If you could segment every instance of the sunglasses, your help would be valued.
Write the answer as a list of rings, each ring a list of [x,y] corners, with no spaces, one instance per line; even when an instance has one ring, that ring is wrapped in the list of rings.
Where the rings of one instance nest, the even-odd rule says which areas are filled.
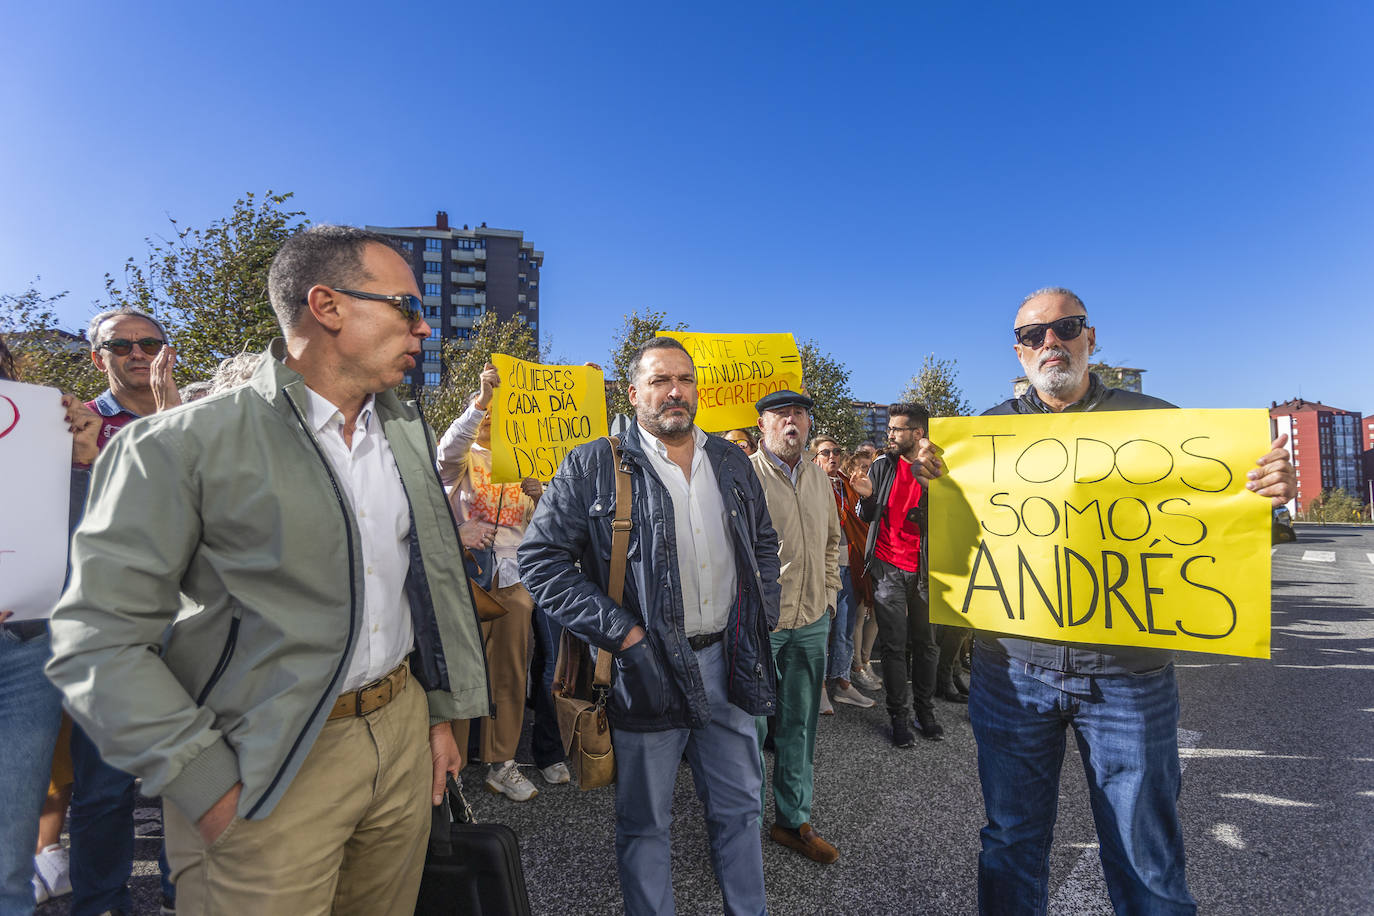
[[[363,300],[385,302],[389,304],[404,316],[411,325],[419,323],[423,314],[423,304],[421,299],[415,295],[407,294],[388,295],[341,288],[336,288],[335,292]]]
[[[1052,330],[1060,341],[1070,341],[1076,339],[1086,326],[1087,318],[1083,314],[1061,318],[1051,322],[1030,324],[1015,328],[1014,335],[1018,343],[1036,350],[1044,344],[1047,330]]]
[[[129,356],[135,344],[146,355],[155,356],[165,344],[165,341],[157,338],[146,337],[135,341],[119,338],[106,341],[100,344],[97,348],[107,350],[112,354],[119,357]]]
[[[827,448],[817,450],[817,455],[824,457],[830,457],[839,453],[839,449]]]

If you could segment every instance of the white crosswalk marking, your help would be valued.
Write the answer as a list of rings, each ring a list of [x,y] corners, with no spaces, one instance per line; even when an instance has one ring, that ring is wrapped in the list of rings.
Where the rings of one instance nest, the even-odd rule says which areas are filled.
[[[1335,551],[1326,551],[1306,550],[1303,555],[1303,560],[1309,562],[1322,562],[1335,563]]]
[[[1372,564],[1374,564],[1374,553],[1367,553],[1366,555]]]

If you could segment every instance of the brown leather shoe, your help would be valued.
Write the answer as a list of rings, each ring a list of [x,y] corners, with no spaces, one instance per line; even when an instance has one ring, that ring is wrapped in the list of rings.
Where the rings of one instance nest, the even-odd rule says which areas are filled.
[[[831,864],[839,859],[839,851],[819,835],[809,823],[804,823],[798,828],[787,828],[775,823],[770,830],[770,838],[780,844],[790,848],[821,864]]]

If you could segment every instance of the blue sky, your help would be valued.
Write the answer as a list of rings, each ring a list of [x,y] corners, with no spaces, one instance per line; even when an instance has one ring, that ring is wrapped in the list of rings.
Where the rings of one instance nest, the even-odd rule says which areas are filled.
[[[541,327],[556,357],[603,360],[625,312],[653,308],[706,332],[791,331],[848,364],[857,398],[892,400],[929,352],[957,361],[961,388],[979,410],[1004,398],[1018,369],[1008,330],[1019,298],[1041,285],[1069,285],[1085,298],[1107,361],[1146,369],[1145,391],[1191,407],[1262,406],[1297,395],[1372,413],[1374,162],[1374,8],[1366,4],[1162,3],[649,4],[65,3],[10,5],[0,16],[0,116],[9,129],[0,156],[0,292],[71,290],[64,313],[76,326],[103,292],[103,279],[173,217],[196,226],[226,214],[244,191],[289,190],[313,221],[421,225],[445,208],[453,221],[520,229],[547,255],[541,282]]]

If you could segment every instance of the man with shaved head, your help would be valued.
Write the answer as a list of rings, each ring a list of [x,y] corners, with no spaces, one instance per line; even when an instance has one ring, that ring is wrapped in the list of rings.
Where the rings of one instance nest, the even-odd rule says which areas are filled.
[[[1182,784],[1177,741],[1179,705],[1171,650],[1068,643],[978,633],[969,703],[987,819],[979,861],[979,907],[983,914],[1046,913],[1048,900],[1049,856],[1058,799],[1066,726],[1073,726],[1086,773],[1104,872],[1113,907],[1119,913],[1185,914],[1197,911],[1186,884],[1182,832],[1176,805]],[[1172,408],[1173,404],[1138,393],[1106,387],[1088,368],[1097,337],[1082,300],[1067,288],[1040,289],[1023,299],[1014,322],[1015,352],[1032,386],[1025,394],[988,410],[984,414],[1024,414]],[[1295,476],[1281,435],[1248,475],[1247,489],[1279,506],[1292,498]],[[922,476],[937,476],[944,470],[932,442],[921,440],[915,457]]]

